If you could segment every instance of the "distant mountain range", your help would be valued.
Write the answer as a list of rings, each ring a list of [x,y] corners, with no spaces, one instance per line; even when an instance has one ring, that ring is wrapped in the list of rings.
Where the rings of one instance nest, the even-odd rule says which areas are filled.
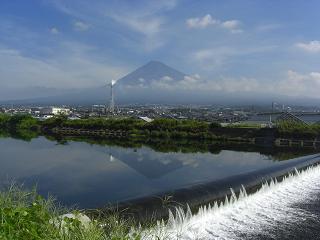
[[[204,104],[245,105],[253,105],[270,104],[271,101],[281,101],[285,103],[304,105],[319,103],[319,100],[303,98],[298,98],[272,95],[268,94],[263,95],[259,94],[245,92],[227,93],[220,91],[212,91],[208,88],[203,91],[194,90],[187,80],[193,81],[191,77],[159,61],[151,61],[116,81],[115,88],[115,98],[116,104]],[[1,103],[12,104],[56,105],[67,104],[78,105],[105,104],[109,102],[110,96],[110,91],[105,85],[97,88],[60,90],[50,89],[46,89],[39,97],[1,102]],[[182,85],[186,88],[180,87]]]
[[[186,75],[186,74],[182,73],[175,69],[170,67],[163,63],[158,61],[151,61],[146,64],[125,76],[117,81],[117,84],[121,85],[132,86],[137,86],[141,85],[145,86],[149,86],[151,85],[153,81],[165,80],[165,79],[173,81],[176,81],[183,80]]]

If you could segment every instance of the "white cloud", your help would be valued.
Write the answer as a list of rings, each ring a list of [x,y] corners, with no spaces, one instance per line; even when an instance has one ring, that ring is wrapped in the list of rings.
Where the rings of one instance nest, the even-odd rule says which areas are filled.
[[[169,82],[173,80],[173,78],[169,76],[165,76],[161,78],[161,81],[164,81]]]
[[[160,11],[165,10],[163,11],[170,10],[174,9],[177,5],[179,0],[169,0],[153,1],[147,0],[143,2],[143,4],[142,8],[144,8],[148,9],[150,14],[158,13]]]
[[[241,23],[237,20],[229,20],[222,23],[222,25],[223,27],[229,29],[233,29],[237,28],[240,24]]]
[[[220,80],[215,83],[213,81],[211,84],[211,88],[215,89],[215,90],[233,93],[238,92],[258,92],[263,91],[261,88],[261,84],[257,79],[253,78],[244,77],[234,78],[226,77],[222,77]]]
[[[107,79],[116,79],[124,75],[128,71],[124,68],[115,66],[110,63],[98,61],[90,55],[90,46],[81,45],[74,42],[63,42],[51,57],[43,59],[30,56],[26,56],[18,50],[0,47],[0,68],[1,76],[0,89],[5,87],[12,88],[35,87],[57,88],[61,89],[82,88],[100,86],[105,85]]]
[[[50,29],[50,33],[53,34],[59,34],[60,33],[58,29],[55,27],[54,27]]]
[[[310,75],[311,78],[318,84],[320,84],[320,72],[311,72]]]
[[[257,46],[237,48],[231,47],[218,47],[212,48],[200,49],[190,54],[190,58],[193,63],[199,64],[201,68],[205,69],[209,69],[216,68],[223,66],[228,60],[236,57],[254,54],[262,53],[266,52],[271,51],[277,48],[277,46],[269,45],[271,46]]]
[[[164,45],[165,39],[161,36],[163,31],[163,27],[166,22],[165,18],[160,16],[156,16],[147,14],[148,15],[140,14],[127,14],[124,12],[119,12],[117,13],[110,13],[109,16],[115,21],[120,24],[125,26],[132,31],[139,33],[143,38],[143,48],[148,51],[151,51],[160,47]]]
[[[154,80],[152,83],[151,87],[155,89],[164,89],[172,91],[189,90],[194,90],[207,92],[210,91],[220,91],[233,93],[234,92],[253,92],[262,91],[259,81],[253,78],[239,77],[241,78],[233,78],[221,77],[215,80],[202,79],[197,73],[193,75],[189,75],[178,81],[174,81]]]
[[[292,96],[300,96],[309,97],[311,96],[316,97],[320,94],[318,94],[318,90],[320,87],[320,72],[312,72],[303,74],[292,70],[287,71],[287,77],[283,80],[281,80],[277,85],[276,83],[275,91],[276,91]]]
[[[319,53],[320,51],[320,41],[318,41],[314,40],[316,41],[311,41],[307,43],[297,43],[296,46],[297,47],[305,51],[312,53]]]
[[[203,69],[208,70],[216,69],[222,67],[226,63],[228,59],[233,57],[237,55],[239,55],[238,50],[226,47],[219,47],[221,48],[217,48],[201,49],[196,51],[191,54],[191,58],[193,62],[194,62],[198,65]]]
[[[227,78],[223,77],[214,83],[210,85],[213,89],[215,84],[217,89],[222,91],[231,92],[249,92],[274,95],[273,94],[285,96],[298,97],[310,97],[319,98],[318,90],[320,87],[320,72],[312,72],[303,74],[289,69],[284,77],[279,80],[275,79],[266,81],[259,79],[242,77],[236,78]],[[210,86],[207,87],[210,89]]]
[[[213,17],[209,14],[208,14],[202,17],[190,18],[186,20],[186,24],[188,28],[203,29],[207,28],[211,26],[218,26],[225,29],[229,30],[232,33],[240,33],[244,31],[241,28],[240,30],[241,22],[238,20],[232,20],[222,21],[217,19],[211,18]]]
[[[80,21],[77,21],[73,23],[73,27],[75,31],[87,31],[90,27],[90,25],[84,22]]]
[[[167,19],[164,14],[164,12],[171,10],[176,6],[178,0],[144,1],[136,4],[126,3],[114,0],[106,1],[100,1],[96,4],[92,4],[91,2],[82,0],[74,1],[67,1],[57,0],[52,2],[53,5],[61,11],[76,18],[78,18],[91,23],[98,27],[103,28],[107,25],[110,25],[110,20],[123,27],[118,26],[118,31],[121,32],[124,37],[133,32],[140,34],[132,38],[132,35],[122,38],[125,39],[125,44],[133,44],[133,49],[141,48],[144,50],[151,51],[164,45],[167,40],[164,34],[165,30],[164,29],[167,23]]]
[[[188,89],[189,90],[195,88],[195,86],[199,85],[202,81],[199,74],[195,74],[193,75],[187,75],[183,77],[185,78],[178,80],[179,79],[174,80],[170,77],[169,76],[165,76],[160,79],[154,79],[151,83],[151,88],[156,89],[163,89],[175,91],[176,90]]]
[[[270,23],[272,24],[267,24],[259,25],[256,29],[257,31],[262,32],[266,32],[271,31],[282,28],[283,27],[285,27],[281,24],[275,23]]]
[[[201,18],[191,18],[186,20],[186,23],[189,28],[205,28],[211,25],[215,25],[219,23],[219,21],[212,18],[210,14],[208,14]]]
[[[227,20],[229,21],[225,21],[222,23],[221,24],[222,27],[232,32],[233,33],[240,33],[244,31],[241,29],[240,28],[241,22],[238,20]]]
[[[157,80],[153,80],[150,86],[151,88],[156,90],[180,91],[196,91],[201,94],[214,93],[214,92],[235,94],[252,94],[252,96],[279,96],[302,97],[310,97],[319,98],[318,90],[320,87],[320,72],[313,72],[302,74],[292,70],[288,70],[285,74],[286,75],[278,79],[261,79],[250,77],[241,76],[237,77],[220,76],[213,79],[206,78],[202,78],[197,74],[186,76],[182,80],[167,81],[165,77]],[[139,89],[149,87],[142,84],[139,86],[132,86],[130,87]]]
[[[160,17],[140,16],[124,16],[120,14],[113,14],[111,15],[110,15],[113,19],[114,20],[121,24],[125,25],[135,31],[143,34],[148,37],[150,37],[160,32],[161,31],[161,27],[164,22],[164,20]]]

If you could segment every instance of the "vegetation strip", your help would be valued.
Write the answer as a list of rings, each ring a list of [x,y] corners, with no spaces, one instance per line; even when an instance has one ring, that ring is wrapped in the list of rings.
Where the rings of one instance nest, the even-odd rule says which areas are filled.
[[[128,219],[121,218],[119,214],[115,212],[103,217],[97,217],[92,221],[86,225],[82,224],[83,215],[80,211],[67,209],[61,207],[50,197],[46,200],[37,194],[35,190],[29,191],[22,190],[22,188],[16,186],[12,186],[7,189],[0,192],[0,239],[9,240],[13,239],[16,240],[38,240],[42,239],[51,240],[105,240],[109,239],[116,240],[122,240],[131,239],[136,240],[140,239],[139,234],[132,235],[128,235],[130,229],[134,224]],[[70,214],[62,215],[71,211],[72,215],[81,217],[70,218]]]
[[[30,136],[40,134],[56,134],[68,136],[93,136],[111,138],[158,139],[184,139],[207,140],[253,143],[260,139],[266,139],[270,142],[276,143],[276,139],[284,139],[309,140],[308,145],[317,147],[319,143],[316,138],[320,138],[320,124],[307,125],[291,121],[281,121],[277,123],[275,128],[263,128],[244,125],[239,124],[223,127],[218,123],[214,122],[210,123],[202,121],[190,120],[157,119],[151,122],[146,122],[140,119],[126,118],[121,119],[109,118],[94,118],[75,120],[69,120],[63,116],[55,117],[42,121],[36,119],[29,115],[16,115],[12,116],[3,114],[0,114],[0,129],[3,134],[8,133],[13,134]]]

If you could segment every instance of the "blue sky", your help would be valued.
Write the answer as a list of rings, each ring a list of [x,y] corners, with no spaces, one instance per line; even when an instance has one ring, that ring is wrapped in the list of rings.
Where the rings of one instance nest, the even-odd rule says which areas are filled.
[[[100,86],[113,79],[117,79],[151,60],[159,60],[191,76],[192,80],[181,84],[191,89],[209,89],[231,93],[246,92],[257,94],[273,93],[294,96],[316,96],[320,85],[320,29],[317,25],[320,21],[320,0],[224,0],[169,0],[147,1],[129,0],[125,1],[107,0],[0,0],[0,99],[7,99],[32,96],[40,92],[33,89],[48,89],[43,94],[49,94],[52,89],[60,89],[83,88]],[[168,88],[182,87],[177,85]]]

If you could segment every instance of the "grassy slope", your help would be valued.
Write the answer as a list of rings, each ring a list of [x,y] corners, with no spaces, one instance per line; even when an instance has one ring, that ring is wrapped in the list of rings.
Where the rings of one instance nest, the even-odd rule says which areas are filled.
[[[50,220],[55,219],[59,219],[58,216],[69,212],[68,210],[57,206],[52,199],[45,200],[34,191],[24,191],[17,187],[12,187],[4,191],[0,192],[0,240],[18,240],[23,239],[34,240],[38,239],[55,240],[72,240],[99,240],[110,239],[114,240],[129,239],[128,232],[132,223],[122,219],[116,214],[92,221],[88,228],[84,228],[79,221],[75,220],[65,219],[66,223],[66,227],[62,230],[50,223]],[[139,239],[139,236],[137,236],[130,239]],[[80,212],[72,211],[76,214]]]

